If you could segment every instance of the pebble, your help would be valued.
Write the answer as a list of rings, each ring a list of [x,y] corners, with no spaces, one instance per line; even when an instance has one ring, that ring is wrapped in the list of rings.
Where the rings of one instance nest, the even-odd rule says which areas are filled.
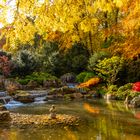
[[[48,114],[42,115],[30,115],[24,114],[14,113],[10,113],[10,115],[12,119],[11,124],[14,126],[20,126],[22,128],[26,126],[41,127],[49,126],[58,125],[75,125],[76,127],[78,120],[79,122],[79,118],[75,116],[62,114],[57,114],[56,119],[49,119]]]

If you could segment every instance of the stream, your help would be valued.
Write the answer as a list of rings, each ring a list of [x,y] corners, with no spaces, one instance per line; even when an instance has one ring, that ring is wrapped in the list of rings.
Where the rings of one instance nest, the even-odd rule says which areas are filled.
[[[52,100],[44,102],[42,97],[37,97],[34,103],[27,104],[23,104],[19,102],[14,101],[10,101],[9,103],[5,105],[10,111],[15,113],[30,114],[44,114],[49,113],[49,109],[53,103],[56,107],[58,114],[69,114],[74,115],[80,117],[81,121],[78,126],[72,127],[65,126],[63,127],[56,126],[54,127],[48,127],[39,129],[35,128],[20,128],[4,126],[3,124],[0,124],[0,140],[140,140],[140,109],[130,109],[124,105],[121,101],[114,101],[110,102],[103,100],[97,99],[81,100],[75,101],[77,100],[69,101],[62,100],[58,101],[56,100],[54,101]]]

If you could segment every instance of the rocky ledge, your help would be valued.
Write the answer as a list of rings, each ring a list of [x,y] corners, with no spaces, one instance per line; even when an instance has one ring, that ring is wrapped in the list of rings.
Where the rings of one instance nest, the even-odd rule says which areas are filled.
[[[11,122],[9,122],[13,125],[11,126],[18,127],[33,127],[37,128],[44,127],[60,125],[64,126],[68,125],[69,126],[74,126],[78,125],[79,122],[79,118],[71,115],[59,114],[56,115],[56,119],[50,119],[48,114],[42,115],[32,115],[22,114],[14,113],[10,113],[11,118]]]

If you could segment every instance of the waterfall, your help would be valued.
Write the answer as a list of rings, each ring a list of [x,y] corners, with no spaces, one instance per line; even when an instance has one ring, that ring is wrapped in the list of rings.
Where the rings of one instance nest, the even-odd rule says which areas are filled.
[[[4,104],[6,104],[7,103],[4,97],[3,100]]]
[[[11,95],[10,97],[6,91],[0,91],[0,103],[5,104],[6,104],[12,99]]]

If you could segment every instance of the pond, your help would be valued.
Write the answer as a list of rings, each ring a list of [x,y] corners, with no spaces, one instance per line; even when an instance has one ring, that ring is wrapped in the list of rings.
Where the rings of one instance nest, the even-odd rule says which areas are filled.
[[[1,124],[0,125],[0,140],[140,140],[140,110],[138,109],[136,110],[125,107],[122,102],[119,101],[107,102],[104,100],[99,100],[89,99],[91,100],[69,101],[51,101],[44,103],[39,103],[41,104],[34,103],[25,105],[17,106],[14,108],[9,108],[10,111],[25,114],[25,113],[30,114],[46,114],[52,104],[56,104],[55,105],[57,109],[57,113],[62,114],[71,114],[77,116],[79,116],[81,120],[77,126],[71,127],[66,126],[62,127],[48,127],[39,129],[35,128],[25,128],[7,127]]]

